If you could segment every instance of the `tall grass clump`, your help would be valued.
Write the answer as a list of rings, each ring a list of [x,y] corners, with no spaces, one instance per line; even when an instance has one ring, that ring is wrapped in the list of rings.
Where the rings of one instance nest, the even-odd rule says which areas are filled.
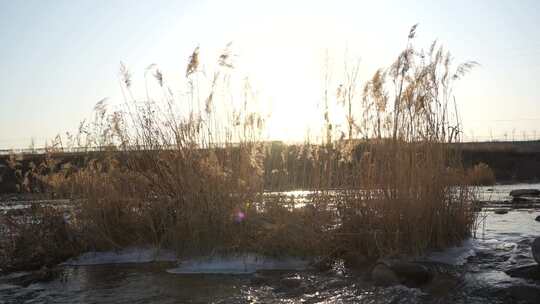
[[[231,72],[234,68],[229,46],[219,55],[214,72],[202,71],[197,47],[189,58],[185,73],[186,93],[176,94],[168,88],[164,74],[153,65],[146,70],[145,77],[153,76],[161,98],[157,100],[150,96],[148,85],[146,99],[136,99],[132,90],[132,76],[126,66],[121,65],[120,76],[125,102],[119,110],[111,111],[104,99],[95,106],[95,118],[89,123],[83,123],[74,141],[76,146],[101,150],[98,156],[90,158],[81,168],[69,174],[50,174],[46,178],[54,190],[80,200],[80,211],[77,218],[89,247],[97,249],[121,248],[138,245],[149,245],[174,249],[181,255],[189,255],[249,251],[267,254],[290,254],[301,255],[318,248],[319,244],[315,236],[320,230],[318,214],[301,209],[289,208],[282,197],[263,198],[263,161],[265,145],[260,139],[264,123],[262,115],[252,110],[254,100],[247,80],[243,80],[240,89],[234,87]],[[234,98],[235,91],[241,91],[240,98]]]
[[[356,126],[359,138],[355,147],[355,158],[348,163],[353,169],[344,178],[353,181],[348,183],[354,191],[346,191],[338,205],[342,225],[337,234],[338,243],[347,251],[353,251],[369,256],[382,256],[400,254],[420,254],[432,249],[439,249],[459,242],[470,235],[475,216],[469,203],[472,193],[465,180],[459,153],[449,148],[449,144],[459,141],[460,127],[453,92],[453,84],[474,66],[476,62],[467,62],[453,68],[451,54],[435,42],[426,50],[417,50],[412,45],[417,31],[415,25],[409,33],[406,47],[389,68],[377,70],[369,81],[364,85],[360,100],[361,108]],[[352,141],[344,141],[341,146],[348,147]]]
[[[471,61],[454,67],[450,53],[434,41],[427,51],[413,48],[416,26],[410,30],[405,48],[389,68],[377,70],[367,82],[360,83],[359,64],[345,67],[342,81],[333,97],[329,74],[325,74],[324,107],[321,119],[323,140],[319,143],[307,142],[302,145],[286,145],[275,142],[265,142],[263,136],[264,118],[256,109],[248,81],[235,88],[230,45],[220,54],[214,71],[202,71],[198,48],[190,55],[185,73],[186,91],[181,94],[172,93],[162,72],[154,64],[145,71],[145,78],[154,77],[155,86],[146,86],[146,99],[134,98],[132,75],[123,64],[120,75],[125,101],[121,108],[112,111],[104,100],[96,104],[94,120],[81,124],[78,135],[72,138],[76,146],[100,150],[75,170],[71,167],[45,177],[45,182],[57,191],[80,201],[76,222],[88,247],[106,249],[138,245],[151,245],[175,249],[181,255],[189,255],[246,251],[277,255],[365,256],[374,257],[403,254],[418,254],[456,244],[471,234],[475,216],[470,202],[472,193],[458,151],[448,146],[460,140],[460,125],[453,93],[454,83],[477,64]],[[331,120],[329,103],[333,100],[345,109],[344,131]],[[308,193],[296,196],[279,191],[309,189]],[[157,88],[159,98],[153,98],[149,88]]]

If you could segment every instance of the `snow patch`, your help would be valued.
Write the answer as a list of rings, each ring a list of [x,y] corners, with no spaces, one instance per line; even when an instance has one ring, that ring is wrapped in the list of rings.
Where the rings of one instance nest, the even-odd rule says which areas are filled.
[[[290,257],[284,258],[275,258],[267,257],[255,254],[241,254],[243,255],[225,256],[219,256],[199,258],[183,261],[180,264],[177,268],[167,270],[167,272],[175,274],[249,274],[261,270],[303,270],[307,269],[310,263],[308,260]]]

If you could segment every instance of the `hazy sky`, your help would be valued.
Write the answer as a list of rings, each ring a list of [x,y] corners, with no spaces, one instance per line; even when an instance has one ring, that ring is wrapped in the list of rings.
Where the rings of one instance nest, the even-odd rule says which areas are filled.
[[[362,81],[378,68],[389,65],[404,46],[409,27],[419,22],[417,46],[428,47],[431,40],[437,39],[453,53],[456,61],[475,60],[482,64],[459,84],[456,93],[467,136],[485,140],[485,136],[516,138],[540,136],[540,1],[291,1],[72,1],[16,1],[0,0],[0,148],[27,147],[33,137],[38,147],[58,133],[75,130],[82,119],[90,117],[95,103],[106,96],[113,103],[122,101],[118,80],[119,63],[123,60],[134,74],[135,87],[144,88],[143,70],[153,62],[159,65],[172,87],[180,88],[188,56],[195,46],[200,46],[203,58],[213,58],[226,43],[232,40],[238,59],[239,73],[247,73],[260,94],[259,102],[271,115],[268,123],[269,137],[299,140],[305,135],[307,127],[315,118],[320,97],[321,64],[325,48],[332,54],[343,54],[346,47],[350,57],[361,57]]]

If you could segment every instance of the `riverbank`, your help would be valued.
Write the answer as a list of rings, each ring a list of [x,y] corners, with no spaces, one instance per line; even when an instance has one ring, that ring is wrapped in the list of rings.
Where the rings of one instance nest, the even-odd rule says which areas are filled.
[[[97,262],[92,265],[62,266],[57,276],[46,282],[37,282],[24,286],[9,283],[0,279],[0,296],[9,304],[23,301],[76,302],[80,301],[113,302],[155,302],[170,303],[181,302],[246,303],[257,301],[264,303],[300,302],[315,303],[355,303],[359,301],[374,303],[535,303],[540,293],[540,283],[534,280],[515,277],[506,274],[510,270],[534,263],[530,251],[531,240],[540,234],[540,224],[533,219],[540,214],[539,210],[513,210],[501,216],[490,212],[483,225],[477,228],[477,239],[467,240],[459,246],[424,256],[422,261],[432,263],[427,269],[439,278],[419,287],[409,287],[402,285],[390,287],[377,286],[370,277],[369,272],[355,271],[338,263],[333,268],[323,271],[308,270],[262,271],[247,275],[178,274],[168,271],[177,267],[176,263],[164,262],[115,264]]]

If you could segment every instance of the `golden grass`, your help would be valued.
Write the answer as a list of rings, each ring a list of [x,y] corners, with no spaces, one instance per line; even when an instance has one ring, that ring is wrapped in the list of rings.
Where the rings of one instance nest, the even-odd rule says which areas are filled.
[[[405,49],[390,68],[378,70],[358,94],[358,67],[346,69],[344,83],[335,99],[346,107],[346,128],[339,140],[332,140],[332,134],[341,132],[332,127],[326,106],[323,120],[325,139],[323,143],[291,146],[263,142],[261,137],[264,121],[259,114],[250,111],[248,98],[242,101],[243,107],[235,109],[220,92],[228,88],[227,79],[233,68],[228,49],[219,57],[217,70],[206,85],[200,84],[198,48],[191,55],[185,72],[190,93],[185,97],[174,96],[166,87],[164,75],[156,69],[154,76],[164,91],[164,100],[159,103],[150,98],[141,102],[133,98],[131,76],[125,65],[121,69],[123,88],[126,101],[123,111],[109,111],[103,101],[97,104],[94,122],[81,125],[77,145],[106,147],[101,157],[68,174],[49,174],[45,178],[54,190],[82,200],[77,222],[89,245],[98,248],[119,248],[136,244],[152,244],[176,249],[181,256],[236,251],[253,251],[277,255],[341,255],[360,254],[371,257],[399,254],[420,254],[428,250],[455,244],[471,234],[475,216],[470,205],[471,194],[459,156],[448,144],[459,140],[460,130],[452,92],[453,83],[475,64],[470,61],[453,69],[450,55],[435,43],[425,52],[412,48],[416,27],[412,27]],[[283,195],[265,195],[266,190],[280,191],[297,188],[314,190],[301,204]],[[202,105],[179,114],[177,104]],[[325,101],[330,102],[329,90],[325,89]]]
[[[50,207],[33,206],[29,213],[26,217],[3,215],[0,218],[0,230],[2,234],[0,241],[0,273],[18,270],[29,270],[38,269],[44,266],[51,267],[82,251],[82,244],[76,240],[74,227],[65,222],[63,212]]]

